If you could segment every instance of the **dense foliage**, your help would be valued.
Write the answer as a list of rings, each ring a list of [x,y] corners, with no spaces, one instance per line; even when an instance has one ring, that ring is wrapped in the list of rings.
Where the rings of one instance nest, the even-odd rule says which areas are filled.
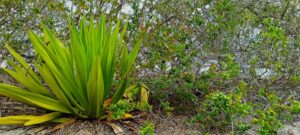
[[[259,134],[275,134],[285,120],[291,120],[295,114],[299,114],[300,70],[300,9],[298,0],[206,0],[102,0],[81,1],[71,0],[62,1],[58,0],[51,1],[21,0],[12,1],[6,0],[0,2],[1,25],[0,40],[9,44],[29,61],[33,59],[33,52],[25,32],[30,29],[40,34],[39,23],[44,22],[48,27],[56,29],[56,35],[65,41],[70,33],[67,29],[67,17],[76,21],[75,25],[79,25],[79,15],[94,16],[97,21],[102,13],[107,14],[107,19],[115,23],[119,17],[123,22],[128,21],[127,31],[124,35],[124,43],[129,45],[130,50],[130,45],[143,35],[145,39],[135,65],[134,80],[146,84],[150,91],[150,102],[155,110],[163,110],[167,115],[176,114],[190,114],[194,123],[208,122],[202,126],[210,132],[219,131],[241,133],[252,127],[257,127]],[[5,49],[1,49],[1,66],[6,66],[5,62],[11,57]],[[210,123],[216,119],[220,119],[219,123]],[[250,113],[240,111],[248,109]],[[119,27],[123,27],[125,23],[121,23]],[[4,46],[0,41],[0,48]]]

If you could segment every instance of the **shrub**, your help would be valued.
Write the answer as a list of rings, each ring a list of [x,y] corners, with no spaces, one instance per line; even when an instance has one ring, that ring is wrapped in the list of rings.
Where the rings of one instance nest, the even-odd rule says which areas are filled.
[[[172,114],[173,109],[174,111],[174,107],[170,106],[170,104],[167,100],[166,102],[161,102],[160,104],[162,108],[162,109],[166,114],[167,116],[171,116]]]
[[[294,114],[299,114],[300,112],[300,102],[295,100],[293,100],[289,108],[289,111]]]
[[[125,100],[120,100],[115,104],[110,105],[109,109],[111,112],[111,119],[116,120],[121,118],[128,112],[132,111],[134,108],[134,104],[130,103]]]
[[[24,86],[23,88],[1,83],[0,86],[0,94],[25,103],[51,111],[51,113],[41,116],[11,116],[0,118],[0,124],[18,124],[31,125],[50,121],[57,122],[65,120],[62,114],[69,114],[81,119],[102,118],[105,116],[106,109],[109,104],[105,106],[104,103],[117,103],[128,86],[130,79],[129,75],[143,39],[139,39],[129,54],[127,47],[123,42],[123,37],[126,31],[126,25],[120,34],[119,29],[120,20],[114,27],[111,25],[106,29],[106,20],[103,14],[99,24],[95,24],[92,17],[90,18],[89,27],[84,16],[80,21],[80,25],[79,29],[72,23],[70,23],[70,44],[64,44],[48,29],[43,25],[44,38],[37,36],[34,32],[29,32],[29,37],[35,50],[36,61],[34,61],[34,65],[42,78],[40,78],[23,58],[10,47],[7,44],[6,47],[18,62],[13,65],[14,70],[6,69],[3,70]]]
[[[200,107],[201,108],[196,117],[192,118],[194,122],[200,122],[202,126],[202,128],[206,130],[211,128],[214,129],[223,130],[228,128],[228,126],[234,124],[238,123],[237,125],[241,125],[242,124],[237,121],[233,124],[233,120],[237,117],[246,116],[251,108],[251,106],[246,103],[244,103],[238,98],[240,97],[239,93],[237,94],[226,94],[222,92],[217,91],[206,96],[204,101],[203,102]]]
[[[227,126],[230,124],[232,117],[230,111],[231,113],[231,104],[230,97],[225,94],[222,92],[218,92],[211,94],[206,97],[204,102],[202,103],[200,112],[199,113],[196,117],[196,120],[203,124],[203,126],[211,126],[218,127]]]
[[[281,127],[282,127],[281,121],[276,117],[278,117],[276,112],[271,108],[267,108],[266,110],[261,111],[257,111],[257,118],[256,118],[252,121],[259,126],[258,131],[258,132],[260,135],[273,134],[277,134],[277,130]]]
[[[282,98],[281,98],[275,93],[271,91],[264,88],[260,88],[258,92],[259,97],[265,100],[262,106],[258,106],[260,105],[256,103],[257,107],[254,113],[254,118],[252,119],[252,123],[257,126],[258,132],[260,135],[271,134],[277,134],[278,128],[279,130],[282,126],[282,122],[290,113],[289,106],[287,106]]]
[[[132,116],[129,114],[128,113],[134,110],[145,111],[151,110],[152,108],[152,106],[148,104],[148,96],[149,91],[146,85],[142,84],[140,85],[131,85],[124,94],[125,99],[121,99],[115,104],[111,104],[109,107],[108,114],[108,119],[112,119],[115,120],[123,118],[126,118],[126,114],[128,116]]]
[[[153,122],[148,121],[148,122],[145,123],[140,129],[140,135],[154,135],[155,133],[155,126]]]

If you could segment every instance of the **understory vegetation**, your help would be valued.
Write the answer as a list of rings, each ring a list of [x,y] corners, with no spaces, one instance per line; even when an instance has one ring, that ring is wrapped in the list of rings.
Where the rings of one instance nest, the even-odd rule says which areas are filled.
[[[98,119],[112,121],[135,118],[134,114],[143,113],[156,113],[168,118],[187,116],[186,125],[194,126],[203,134],[243,134],[252,130],[262,135],[277,134],[279,129],[284,127],[284,122],[291,122],[300,115],[300,6],[298,0],[160,0],[80,0],[55,0],[51,1],[41,0],[1,0],[0,7],[0,74],[8,74],[21,84],[14,86],[7,84],[0,78],[0,94],[36,107],[48,110],[47,114],[39,116],[9,116],[0,118],[0,124],[18,124],[31,125],[49,122],[66,122],[74,118],[83,119]],[[140,134],[155,134],[155,125],[153,121],[146,120],[140,127]]]

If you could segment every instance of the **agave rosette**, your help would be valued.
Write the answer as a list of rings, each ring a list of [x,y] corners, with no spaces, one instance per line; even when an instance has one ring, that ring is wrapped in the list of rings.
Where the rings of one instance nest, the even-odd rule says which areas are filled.
[[[84,16],[80,21],[80,27],[78,28],[72,23],[69,24],[70,32],[70,44],[64,44],[48,29],[43,25],[43,38],[38,36],[34,32],[29,32],[29,37],[36,53],[36,59],[34,65],[38,71],[39,75],[35,72],[25,60],[8,45],[5,46],[17,62],[13,64],[13,70],[5,69],[3,70],[25,87],[19,87],[7,84],[0,83],[0,95],[6,96],[24,103],[51,111],[51,113],[40,116],[9,116],[0,118],[0,124],[20,124],[31,125],[46,122],[62,122],[69,119],[63,118],[64,114],[69,114],[81,119],[94,118],[102,118],[105,114],[105,103],[110,97],[111,103],[116,103],[122,96],[128,87],[130,71],[137,56],[142,40],[137,40],[135,45],[129,54],[127,47],[123,42],[123,37],[126,31],[126,24],[121,33],[119,29],[120,21],[117,22],[114,27],[111,25],[107,27],[105,16],[102,15],[99,23],[94,23],[94,19],[90,17],[89,26]]]

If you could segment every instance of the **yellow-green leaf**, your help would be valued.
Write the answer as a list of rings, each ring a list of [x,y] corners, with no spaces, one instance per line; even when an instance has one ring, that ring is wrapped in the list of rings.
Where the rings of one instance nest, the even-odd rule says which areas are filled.
[[[22,115],[18,116],[12,116],[0,117],[0,125],[7,125],[14,124],[12,125],[19,124],[23,124],[30,120],[31,119],[35,118],[37,116],[25,115]]]
[[[31,119],[23,125],[27,126],[37,124],[38,124],[42,123],[47,122],[56,118],[60,116],[61,116],[62,113],[58,112],[54,112],[40,116],[37,116]]]

